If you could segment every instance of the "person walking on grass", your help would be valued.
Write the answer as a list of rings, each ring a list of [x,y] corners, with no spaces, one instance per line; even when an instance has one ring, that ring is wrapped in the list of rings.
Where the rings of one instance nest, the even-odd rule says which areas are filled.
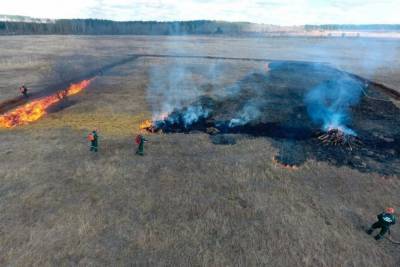
[[[27,98],[29,97],[28,93],[28,89],[25,85],[25,84],[23,85],[19,88],[20,92],[23,97]]]
[[[95,129],[90,133],[89,133],[88,137],[88,141],[90,141],[90,151],[94,152],[98,152],[98,138],[97,129]]]
[[[144,143],[148,141],[148,140],[143,137],[143,136],[139,134],[138,136],[137,134],[135,141],[138,146],[136,153],[137,155],[144,156]]]
[[[375,240],[380,240],[388,231],[390,235],[390,226],[395,224],[396,222],[396,218],[394,214],[394,208],[387,208],[384,212],[378,215],[377,214],[378,221],[373,224],[366,232],[370,235],[374,232],[375,229],[381,229],[378,235],[375,236]]]

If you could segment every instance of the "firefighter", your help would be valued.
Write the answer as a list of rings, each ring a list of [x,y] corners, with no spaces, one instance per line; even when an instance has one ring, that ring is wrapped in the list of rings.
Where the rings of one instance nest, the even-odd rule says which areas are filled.
[[[146,140],[143,136],[139,134],[136,138],[135,141],[138,146],[136,153],[137,155],[144,156],[144,143],[148,141],[149,140]]]
[[[88,139],[91,143],[90,144],[90,151],[97,152],[98,152],[98,138],[97,129],[95,129],[88,135]]]
[[[19,89],[21,94],[26,98],[27,98],[29,97],[28,92],[28,88],[24,85],[26,84],[22,85]]]
[[[370,235],[374,232],[374,230],[379,228],[381,229],[379,234],[375,236],[375,240],[380,240],[388,231],[390,235],[390,226],[395,224],[396,222],[396,218],[394,214],[394,208],[387,208],[384,212],[378,215],[377,214],[378,221],[371,226],[366,232]]]

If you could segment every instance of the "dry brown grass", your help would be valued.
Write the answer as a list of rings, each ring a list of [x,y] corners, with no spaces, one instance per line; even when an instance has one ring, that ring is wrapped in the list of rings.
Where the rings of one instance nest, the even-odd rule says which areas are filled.
[[[27,126],[31,129],[49,129],[70,128],[82,131],[90,131],[95,128],[101,129],[102,135],[118,137],[124,137],[141,132],[139,129],[139,125],[142,121],[152,117],[149,112],[135,115],[129,114],[110,114],[101,110],[97,110],[97,111],[85,113],[66,113],[52,115],[46,118],[40,123],[33,126]]]
[[[374,221],[376,213],[388,205],[400,207],[398,193],[400,186],[398,177],[383,178],[376,174],[361,173],[346,167],[335,167],[323,162],[309,161],[296,171],[284,169],[271,160],[277,151],[270,138],[240,139],[235,146],[214,146],[205,134],[150,135],[145,157],[136,157],[133,137],[139,121],[151,115],[146,103],[147,69],[155,64],[168,66],[168,60],[142,59],[114,69],[96,80],[87,91],[70,100],[77,103],[50,115],[35,124],[12,130],[0,130],[0,266],[130,266],[134,265],[169,266],[399,266],[398,248],[385,241],[379,243],[363,233],[363,228]],[[260,67],[256,64],[226,62],[226,75],[218,83],[222,85],[237,77],[241,77],[250,69]],[[98,126],[100,135],[100,152],[96,155],[90,154],[85,137],[88,130]],[[102,40],[116,48],[119,40]],[[393,229],[395,238],[400,239],[397,225]],[[189,62],[184,64],[203,66],[208,63]],[[59,40],[54,37],[48,37],[51,45]],[[196,78],[199,83],[208,83],[201,76]],[[54,54],[67,47],[54,49]],[[139,38],[138,42],[145,45],[145,41]],[[79,37],[74,46],[82,41]],[[5,83],[3,75],[0,82]]]

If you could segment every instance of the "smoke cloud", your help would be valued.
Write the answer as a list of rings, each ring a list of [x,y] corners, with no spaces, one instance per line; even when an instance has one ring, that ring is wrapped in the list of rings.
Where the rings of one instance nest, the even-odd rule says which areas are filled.
[[[308,113],[313,122],[321,126],[324,131],[328,131],[332,129],[337,129],[342,131],[347,134],[356,135],[355,131],[348,127],[348,126],[351,121],[350,111],[351,107],[359,103],[361,94],[363,89],[361,82],[355,80],[350,77],[346,76],[338,80],[325,82],[317,86],[309,91],[305,98]]]
[[[226,85],[211,92],[209,91],[215,84],[219,84],[221,78],[226,71],[226,66],[217,61],[212,62],[207,61],[208,64],[195,64],[193,67],[193,61],[182,59],[175,59],[172,67],[158,65],[150,71],[150,85],[148,89],[148,97],[153,113],[153,121],[158,121],[163,120],[171,124],[178,123],[188,127],[202,119],[208,118],[215,110],[213,105],[207,105],[208,101],[202,101],[212,94],[212,103],[229,103],[230,109],[224,114],[219,114],[219,119],[225,123],[229,127],[241,126],[257,120],[261,116],[266,105],[266,100],[264,95],[264,90],[259,83],[248,84],[246,79],[250,79],[256,70],[252,69],[250,73],[242,80],[230,85]],[[263,65],[264,69],[261,71],[265,72],[265,65]]]
[[[244,125],[252,121],[257,119],[261,114],[261,112],[258,106],[253,103],[250,102],[245,105],[242,110],[241,109],[235,117],[236,118],[231,119],[229,123],[229,127],[233,127],[240,126]]]

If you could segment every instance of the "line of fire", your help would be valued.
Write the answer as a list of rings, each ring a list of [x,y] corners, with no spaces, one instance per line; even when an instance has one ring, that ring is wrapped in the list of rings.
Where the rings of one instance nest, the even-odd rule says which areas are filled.
[[[11,111],[5,113],[0,116],[0,127],[7,128],[13,128],[19,126],[28,124],[34,122],[38,120],[47,114],[48,109],[66,98],[66,97],[78,94],[89,86],[93,80],[93,79],[84,80],[78,83],[72,84],[66,89],[51,95],[41,98],[33,100]]]

